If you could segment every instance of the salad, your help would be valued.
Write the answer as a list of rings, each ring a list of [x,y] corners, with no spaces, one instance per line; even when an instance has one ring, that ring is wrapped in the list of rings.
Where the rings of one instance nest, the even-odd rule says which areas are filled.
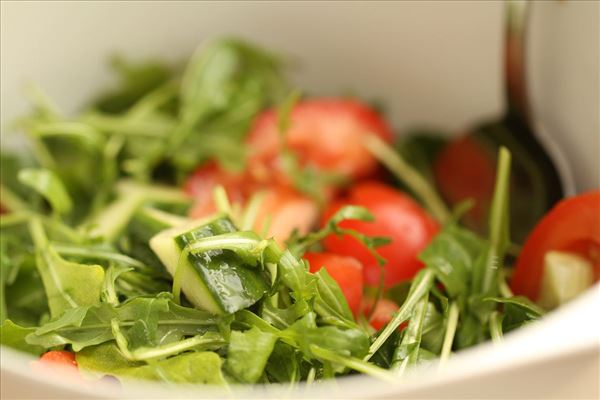
[[[444,363],[454,352],[490,340],[501,343],[504,334],[536,320],[592,285],[600,277],[600,191],[586,193],[557,202],[519,198],[518,177],[511,176],[511,162],[519,156],[503,145],[494,150],[461,140],[449,141],[432,130],[396,135],[378,106],[354,97],[316,97],[303,94],[285,78],[286,59],[238,39],[219,39],[203,45],[183,69],[154,61],[135,65],[117,57],[112,62],[121,82],[83,107],[77,115],[66,115],[36,86],[28,89],[33,111],[14,123],[27,142],[16,151],[2,150],[0,239],[1,343],[40,358],[31,367],[65,366],[79,379],[90,381],[107,376],[214,385],[315,382],[359,373],[394,382],[409,368],[424,363]],[[461,160],[463,179],[448,176],[447,160]],[[525,223],[533,217],[541,220],[534,226]]]

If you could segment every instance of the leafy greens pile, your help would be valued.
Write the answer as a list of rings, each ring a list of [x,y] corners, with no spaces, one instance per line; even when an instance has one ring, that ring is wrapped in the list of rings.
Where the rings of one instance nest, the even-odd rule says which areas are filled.
[[[352,234],[375,252],[383,238],[370,238],[338,227],[343,219],[369,220],[372,216],[364,208],[348,206],[340,210],[321,231],[293,237],[285,248],[249,230],[248,215],[234,216],[221,195],[221,213],[216,217],[223,228],[209,230],[205,222],[195,222],[195,229],[181,236],[181,252],[172,272],[149,246],[152,236],[189,223],[184,216],[190,201],[176,186],[199,163],[212,156],[229,168],[242,168],[244,157],[241,141],[253,117],[263,108],[282,103],[288,90],[281,59],[239,40],[214,41],[198,51],[182,74],[158,62],[132,66],[117,58],[114,64],[122,80],[119,88],[106,94],[74,118],[66,116],[41,92],[32,88],[33,113],[18,122],[27,137],[29,152],[2,153],[1,203],[9,212],[0,217],[1,343],[36,355],[51,349],[69,349],[76,352],[80,369],[115,376],[175,382],[217,384],[315,381],[360,372],[393,382],[408,366],[449,357],[450,352],[494,338],[540,316],[542,311],[525,299],[511,296],[503,275],[503,262],[508,244],[508,182],[510,154],[501,151],[488,238],[483,238],[461,227],[439,201],[433,188],[391,148],[380,142],[366,143],[370,150],[404,182],[438,219],[446,221],[445,227],[420,256],[426,267],[405,287],[378,294],[392,297],[402,305],[390,323],[379,332],[374,332],[363,316],[355,320],[337,283],[323,269],[313,275],[301,255],[329,234]],[[184,278],[185,272],[202,274],[207,293],[227,292],[228,301],[211,312],[197,308]],[[252,285],[229,285],[205,277],[222,275]],[[408,320],[405,330],[397,329]]]

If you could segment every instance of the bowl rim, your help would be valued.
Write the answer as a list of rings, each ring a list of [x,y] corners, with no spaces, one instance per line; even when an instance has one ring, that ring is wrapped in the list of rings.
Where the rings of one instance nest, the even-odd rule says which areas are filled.
[[[591,318],[600,307],[600,283],[596,283],[584,293],[564,306],[550,313],[542,320],[507,334],[502,344],[487,342],[456,353],[441,367],[436,362],[414,368],[397,382],[387,383],[365,375],[358,375],[317,383],[309,387],[303,382],[292,388],[284,384],[252,385],[232,385],[228,387],[205,385],[182,385],[176,387],[155,382],[126,381],[126,386],[117,386],[100,382],[95,383],[92,392],[90,386],[78,385],[68,381],[56,380],[54,375],[32,374],[29,364],[34,357],[2,345],[0,368],[2,380],[12,375],[45,387],[49,390],[56,389],[78,396],[101,396],[105,398],[165,397],[238,398],[337,398],[379,397],[412,393],[424,389],[458,382],[466,378],[470,379],[538,363],[560,362],[562,358],[588,353],[600,349],[600,318]],[[569,340],[563,340],[567,331]],[[559,339],[560,346],[555,345]]]

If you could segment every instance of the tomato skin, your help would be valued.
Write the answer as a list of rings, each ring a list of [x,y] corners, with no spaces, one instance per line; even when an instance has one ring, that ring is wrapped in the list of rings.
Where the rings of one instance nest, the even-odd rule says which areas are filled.
[[[354,220],[347,220],[340,223],[341,227],[355,230],[369,236],[384,236],[391,239],[391,243],[377,248],[378,253],[387,260],[385,267],[385,286],[390,287],[402,281],[411,279],[423,265],[417,258],[418,254],[430,241],[439,229],[439,225],[413,200],[406,194],[386,185],[376,182],[362,182],[351,188],[348,197],[332,203],[325,212],[322,219],[322,225],[340,208],[347,205],[359,205],[368,209],[376,219],[372,222],[366,222]],[[335,253],[354,257],[360,261],[365,267],[364,271],[365,283],[371,285],[378,285],[381,271],[377,261],[364,245],[353,238],[346,235],[342,236],[331,235],[324,240],[324,245],[327,250]]]
[[[314,273],[318,272],[321,268],[325,268],[330,276],[338,283],[344,295],[353,314],[357,316],[361,309],[362,298],[363,294],[363,265],[355,258],[329,253],[308,252],[302,257],[310,263],[310,272]]]
[[[339,173],[351,179],[369,176],[377,170],[378,165],[376,160],[365,148],[362,143],[362,136],[367,133],[376,134],[386,141],[392,142],[392,131],[383,119],[372,109],[356,100],[329,98],[307,99],[297,104],[290,113],[290,126],[285,135],[286,144],[298,158],[300,165],[314,167],[320,170]],[[289,179],[282,169],[281,152],[284,146],[278,127],[278,111],[271,108],[257,117],[247,139],[251,152],[249,163],[251,173],[256,180],[276,180],[280,183],[290,185]]]
[[[378,331],[384,327],[393,317],[394,313],[400,308],[394,301],[387,299],[383,298],[377,303],[376,307],[369,320],[369,324],[376,330]],[[368,316],[371,311],[374,301],[373,299],[368,299],[363,303],[362,308],[364,315]],[[402,326],[399,328],[402,329]]]
[[[300,234],[306,234],[318,223],[319,210],[315,201],[294,191],[290,188],[279,186],[272,186],[274,187],[263,188],[264,196],[254,226],[254,231],[261,232],[265,224],[269,222],[269,228],[267,233],[267,237],[272,237],[279,243],[283,245],[296,228]]]
[[[442,195],[450,204],[455,205],[469,198],[475,201],[474,207],[467,212],[465,222],[468,226],[479,231],[485,227],[486,219],[494,188],[495,180],[495,168],[494,157],[484,145],[478,142],[472,136],[462,136],[446,145],[437,157],[433,167],[437,185]]]
[[[223,169],[215,162],[210,162],[197,168],[187,179],[184,183],[183,188],[185,192],[194,199],[194,204],[189,215],[195,218],[209,215],[217,211],[214,202],[213,195],[213,191],[218,185],[222,185],[225,189],[231,203],[243,203],[253,188],[253,184],[247,178],[243,172],[236,173],[227,171]]]
[[[194,199],[194,204],[190,210],[189,215],[193,218],[201,218],[212,214],[217,211],[213,196],[213,189],[219,185],[223,186],[232,204],[238,203],[243,207],[255,192],[263,192],[264,196],[259,208],[253,229],[258,232],[262,232],[264,224],[269,220],[269,229],[266,237],[274,237],[281,245],[288,238],[294,229],[298,229],[299,233],[304,234],[308,232],[318,220],[319,212],[317,204],[311,199],[298,193],[289,187],[274,185],[262,185],[254,181],[244,172],[236,173],[223,170],[216,163],[212,162],[198,168],[184,183],[184,191]]]
[[[533,301],[537,300],[544,269],[544,258],[546,253],[551,250],[576,252],[592,262],[595,280],[600,279],[600,191],[592,191],[562,200],[544,216],[528,237],[517,260],[511,283],[511,287],[515,294],[528,296]]]
[[[63,366],[77,367],[77,364],[74,353],[69,351],[57,350],[49,351],[43,354],[40,358],[40,362],[47,363],[52,363],[59,364]]]

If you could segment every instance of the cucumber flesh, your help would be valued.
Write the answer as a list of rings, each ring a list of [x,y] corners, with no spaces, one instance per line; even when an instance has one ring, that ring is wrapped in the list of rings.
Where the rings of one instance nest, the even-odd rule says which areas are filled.
[[[196,306],[216,314],[232,313],[251,306],[263,296],[267,289],[267,283],[260,270],[246,264],[231,250],[213,250],[199,254],[188,254],[185,260],[180,260],[184,249],[187,244],[197,239],[233,232],[237,230],[229,218],[221,214],[211,218],[198,221],[193,221],[188,224],[161,232],[150,240],[150,246],[173,276],[181,261],[181,284],[182,290],[190,302]]]
[[[565,252],[551,251],[545,255],[545,260],[544,270],[538,302],[541,306],[547,309],[553,309],[572,299],[585,290],[593,284],[593,266],[589,261],[579,255]]]

